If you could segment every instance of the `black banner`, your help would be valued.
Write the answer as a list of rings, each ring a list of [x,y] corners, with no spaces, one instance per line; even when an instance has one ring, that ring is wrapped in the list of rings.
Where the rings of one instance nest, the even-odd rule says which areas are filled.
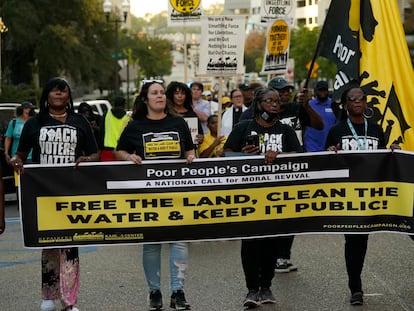
[[[177,160],[146,161],[140,166],[127,162],[82,163],[79,167],[63,166],[27,165],[20,179],[20,201],[25,247],[43,248],[61,246],[131,243],[141,243],[242,238],[303,233],[354,233],[383,231],[413,234],[413,214],[414,174],[411,169],[414,165],[414,153],[382,151],[341,152],[337,153],[327,152],[280,155],[273,165],[265,165],[262,156],[209,159],[197,159],[191,164]]]

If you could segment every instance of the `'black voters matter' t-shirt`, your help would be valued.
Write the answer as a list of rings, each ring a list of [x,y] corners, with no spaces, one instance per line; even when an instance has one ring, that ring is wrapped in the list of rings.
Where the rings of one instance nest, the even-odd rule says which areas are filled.
[[[289,125],[283,124],[278,121],[271,127],[262,127],[254,120],[247,120],[239,122],[234,128],[230,134],[224,146],[224,149],[230,149],[235,152],[241,152],[242,147],[246,145],[247,136],[252,135],[259,135],[259,141],[260,153],[264,153],[269,150],[280,152],[302,152],[302,148],[296,135],[294,130]]]
[[[190,131],[187,124],[183,118],[168,115],[164,119],[158,120],[152,120],[145,118],[141,118],[130,122],[122,133],[118,143],[117,150],[124,150],[130,153],[135,153],[143,159],[152,160],[150,159],[173,158],[184,158],[184,152],[193,149],[194,147]]]
[[[68,113],[65,124],[48,116],[36,116],[31,118],[26,122],[21,134],[18,151],[29,152],[33,148],[32,157],[33,163],[48,164],[57,164],[74,163],[79,156],[85,155],[89,155],[98,151],[96,142],[90,125],[87,119],[81,115],[73,113]]]
[[[325,144],[325,149],[332,146],[340,145],[340,150],[357,150],[361,149],[360,144],[362,144],[366,141],[365,149],[367,150],[386,149],[384,135],[382,129],[378,124],[368,121],[367,128],[367,133],[365,133],[365,124],[351,124],[354,128],[360,142],[359,144],[356,140],[347,122],[347,118],[336,125],[331,128],[328,134]]]

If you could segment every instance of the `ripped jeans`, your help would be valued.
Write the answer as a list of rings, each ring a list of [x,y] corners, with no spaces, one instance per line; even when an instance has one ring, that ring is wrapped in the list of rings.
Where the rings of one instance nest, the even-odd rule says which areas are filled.
[[[186,274],[188,263],[188,243],[182,242],[176,243],[169,243],[170,273],[170,288],[172,292],[183,289],[185,276]],[[145,244],[143,247],[143,265],[146,278],[148,285],[149,291],[157,290],[161,290],[161,250],[162,244]]]

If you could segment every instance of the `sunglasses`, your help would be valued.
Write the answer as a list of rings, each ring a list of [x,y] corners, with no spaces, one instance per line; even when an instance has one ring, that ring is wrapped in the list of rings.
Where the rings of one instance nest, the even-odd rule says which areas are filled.
[[[364,95],[360,95],[356,96],[348,95],[347,98],[347,100],[353,102],[358,100],[359,101],[366,101],[367,97]]]

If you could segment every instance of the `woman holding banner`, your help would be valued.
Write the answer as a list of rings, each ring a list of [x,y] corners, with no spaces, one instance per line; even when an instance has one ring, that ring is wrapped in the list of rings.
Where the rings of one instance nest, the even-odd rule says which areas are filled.
[[[139,165],[145,160],[180,159],[186,159],[190,164],[195,157],[194,145],[188,125],[182,117],[174,116],[168,112],[167,100],[163,86],[157,80],[143,85],[140,93],[135,100],[132,119],[121,135],[115,153],[117,160],[131,161]],[[186,301],[183,289],[188,262],[188,244],[184,242],[169,243],[170,251],[170,262],[171,294],[170,307],[179,310],[189,310],[190,306]],[[163,306],[161,290],[161,243],[143,244],[143,264],[149,290],[150,310],[161,310]],[[156,152],[146,153],[150,148],[158,150]]]
[[[292,152],[302,152],[302,148],[294,130],[289,125],[283,124],[279,121],[278,116],[280,109],[280,98],[277,90],[268,88],[259,88],[255,90],[254,97],[252,104],[252,110],[254,118],[250,120],[240,121],[234,128],[230,134],[224,146],[224,152],[239,152],[252,155],[259,154],[264,155],[265,164],[272,164],[279,153]],[[281,239],[275,238],[264,238],[246,239],[242,240],[241,257],[248,293],[244,301],[244,307],[251,308],[255,308],[260,304],[275,303],[276,301],[270,289],[272,280],[274,276],[274,272],[276,260],[276,251]]]
[[[88,121],[81,115],[74,113],[71,90],[66,80],[59,78],[53,78],[46,83],[41,96],[39,114],[26,121],[22,131],[17,151],[10,163],[18,174],[24,173],[23,163],[27,160],[28,153],[32,150],[32,162],[42,164],[60,164],[73,163],[77,164],[88,161],[99,161],[97,144]],[[78,247],[70,248],[55,248],[42,250],[42,298],[41,311],[49,311],[56,310],[55,300],[60,299],[62,310],[79,311],[76,307],[80,278]],[[69,135],[71,138],[71,142],[66,141]],[[65,150],[65,155],[62,155],[62,150]]]
[[[325,145],[326,149],[331,151],[344,150],[366,150],[385,149],[386,145],[383,130],[378,124],[369,121],[365,115],[368,110],[366,95],[355,81],[342,95],[341,100],[343,107],[347,113],[347,118],[343,120],[329,130]],[[348,285],[351,292],[350,305],[363,305],[363,294],[361,276],[367,249],[368,238],[368,234],[345,234],[345,258],[348,277]],[[392,144],[390,149],[401,149],[398,145]]]

